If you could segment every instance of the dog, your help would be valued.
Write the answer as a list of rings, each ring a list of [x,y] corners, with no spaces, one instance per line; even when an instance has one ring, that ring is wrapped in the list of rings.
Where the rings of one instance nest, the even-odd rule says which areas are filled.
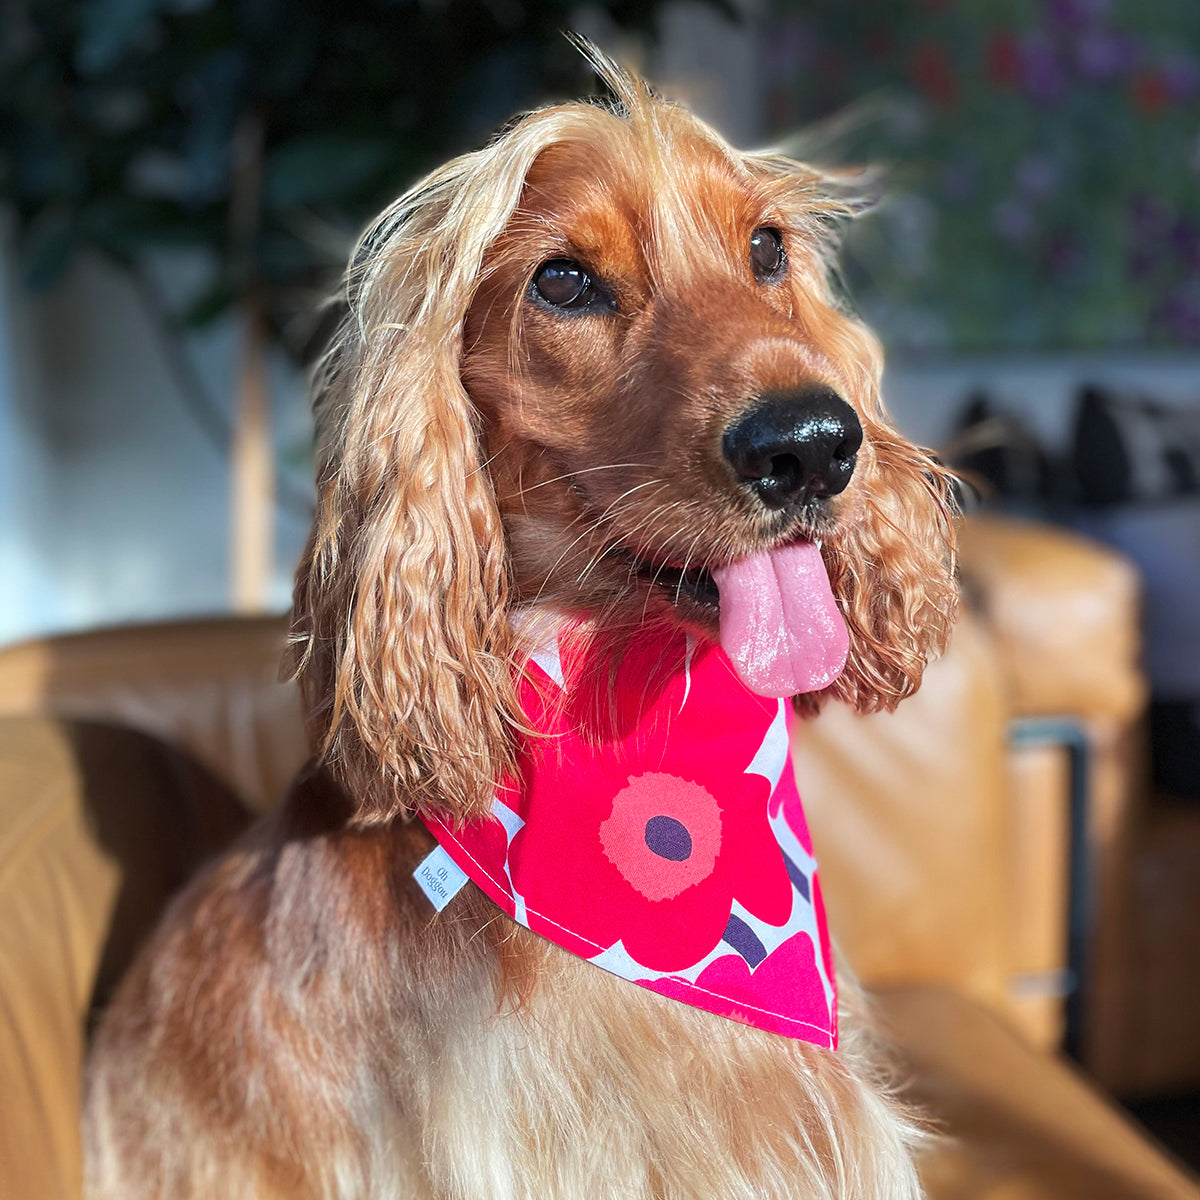
[[[316,758],[281,805],[179,898],[130,973],[97,1032],[85,1082],[85,1167],[90,1200],[226,1198],[545,1200],[916,1197],[921,1125],[893,1095],[862,996],[843,970],[837,1051],[717,1016],[617,978],[522,927],[470,883],[438,914],[413,877],[436,844],[423,817],[454,823],[488,817],[499,780],[517,770],[531,731],[518,691],[533,614],[568,614],[617,657],[631,630],[683,631],[692,647],[730,640],[724,594],[733,564],[815,546],[849,637],[840,676],[796,699],[803,716],[833,697],[863,712],[890,708],[913,691],[948,636],[955,606],[953,481],[933,457],[896,434],[880,405],[881,350],[870,332],[839,305],[830,275],[837,228],[860,208],[853,180],[773,153],[737,153],[707,126],[592,49],[587,52],[616,99],[550,106],[520,117],[487,146],[438,168],[382,214],[362,238],[345,279],[346,322],[315,377],[319,503],[295,588],[291,652]]]

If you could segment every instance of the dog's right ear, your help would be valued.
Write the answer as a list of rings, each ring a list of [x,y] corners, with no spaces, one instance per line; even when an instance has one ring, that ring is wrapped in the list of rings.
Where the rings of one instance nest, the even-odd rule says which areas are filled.
[[[510,767],[516,706],[507,601],[507,553],[489,476],[482,468],[470,406],[457,379],[454,330],[441,331],[441,344],[415,361],[405,333],[394,329],[377,335],[388,366],[357,371],[339,452],[321,468],[317,516],[297,575],[293,616],[294,657],[314,747],[350,793],[364,824],[423,807],[462,817],[487,813],[497,778]]]
[[[532,111],[484,149],[453,159],[407,192],[367,230],[355,254],[346,285],[346,321],[317,372],[318,509],[295,585],[290,664],[300,683],[313,747],[351,794],[360,821],[368,824],[424,808],[457,818],[487,814],[496,782],[514,766],[514,744],[523,725],[516,696],[516,638],[509,620],[509,561],[491,478],[482,459],[477,414],[459,379],[464,324],[488,251],[517,210],[530,168],[544,149],[562,140],[591,140],[617,117],[597,106],[570,104]],[[629,106],[645,101],[644,89],[596,51],[592,59]]]
[[[347,285],[348,318],[317,373],[318,507],[294,591],[291,665],[300,682],[313,748],[351,794],[360,823],[372,823],[424,808],[457,818],[487,814],[497,779],[512,767],[514,732],[519,722],[508,606],[508,557],[490,477],[481,460],[476,414],[459,378],[462,329],[484,251],[507,219],[503,193],[472,207],[472,160],[457,160],[400,201],[363,239]],[[521,175],[506,200],[515,207]]]

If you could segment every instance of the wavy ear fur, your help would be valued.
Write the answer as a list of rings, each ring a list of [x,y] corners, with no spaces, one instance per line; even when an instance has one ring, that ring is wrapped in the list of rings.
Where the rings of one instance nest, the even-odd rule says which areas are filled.
[[[827,694],[851,704],[859,712],[890,710],[919,687],[926,665],[944,649],[957,613],[959,594],[955,574],[955,507],[951,475],[926,453],[887,430],[877,426],[869,432],[874,450],[873,471],[863,486],[861,518],[854,520],[826,558],[834,593],[838,598],[850,632],[850,655],[844,672]]]
[[[360,822],[371,823],[424,807],[460,817],[487,812],[496,779],[513,764],[513,731],[520,719],[513,676],[513,635],[508,618],[509,566],[504,536],[488,472],[483,469],[475,412],[460,380],[463,326],[486,252],[517,205],[526,173],[539,151],[561,133],[552,111],[530,116],[499,143],[448,163],[398,200],[362,237],[345,287],[349,316],[318,372],[315,407],[318,431],[318,510],[295,584],[291,663],[301,685],[313,745],[352,795]]]
[[[883,355],[874,336],[858,322],[835,313],[828,327],[865,432],[865,442],[852,492],[853,502],[836,537],[824,543],[823,552],[832,587],[847,623],[851,643],[846,667],[834,685],[822,692],[796,698],[795,707],[802,713],[814,713],[828,697],[844,701],[862,713],[891,709],[918,689],[926,666],[945,649],[959,605],[956,546],[957,505],[953,475],[928,452],[901,438],[887,419],[879,394]]]

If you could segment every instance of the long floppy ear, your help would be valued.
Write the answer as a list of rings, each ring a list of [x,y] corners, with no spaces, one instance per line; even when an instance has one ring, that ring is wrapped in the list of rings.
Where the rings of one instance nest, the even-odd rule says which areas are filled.
[[[848,664],[827,695],[847,702],[860,712],[890,710],[919,687],[926,665],[943,651],[957,613],[959,594],[955,572],[955,503],[952,476],[926,452],[905,441],[879,421],[864,422],[873,452],[868,476],[861,485],[857,510],[841,536],[824,552],[832,586],[851,634]]]
[[[459,378],[463,325],[486,251],[516,207],[527,168],[553,130],[532,129],[447,164],[399,200],[362,238],[346,285],[349,317],[318,373],[316,407],[318,434],[318,507],[294,592],[291,664],[300,682],[313,746],[349,791],[362,824],[425,808],[457,817],[486,813],[497,778],[512,766],[514,731],[519,721],[508,605],[508,557],[489,474],[481,460],[476,414]]]
[[[486,148],[450,161],[406,193],[366,231],[356,251],[345,288],[349,315],[317,378],[318,509],[294,590],[291,665],[301,684],[311,741],[354,798],[358,822],[369,823],[424,808],[460,818],[487,813],[497,779],[513,767],[515,739],[523,725],[516,696],[515,635],[508,620],[509,566],[504,534],[476,428],[477,415],[459,379],[464,323],[489,249],[516,210],[529,169],[540,153],[557,140],[589,137],[613,117],[599,107],[569,103],[526,114]],[[645,89],[592,46],[586,56],[620,96],[633,99]]]

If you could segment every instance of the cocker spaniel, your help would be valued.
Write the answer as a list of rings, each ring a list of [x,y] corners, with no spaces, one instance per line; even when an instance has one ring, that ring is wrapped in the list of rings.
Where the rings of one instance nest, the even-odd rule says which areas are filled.
[[[880,404],[881,351],[871,333],[839,307],[829,278],[834,229],[858,207],[848,180],[775,154],[738,153],[697,119],[592,51],[615,101],[553,105],[520,118],[485,148],[450,161],[402,196],[364,234],[346,279],[347,321],[318,374],[319,505],[294,592],[293,652],[315,751],[314,765],[256,831],[180,896],[123,986],[97,1036],[86,1083],[87,1195],[95,1200],[273,1197],[355,1200],[901,1199],[920,1195],[912,1157],[921,1130],[887,1090],[857,989],[842,980],[840,1046],[775,1031],[730,1000],[680,1004],[682,991],[712,996],[655,945],[637,953],[663,967],[632,983],[613,955],[636,951],[636,920],[598,969],[588,950],[541,936],[513,879],[434,895],[413,877],[436,847],[432,833],[496,820],[499,781],[520,776],[549,726],[570,718],[572,680],[590,679],[597,711],[619,707],[622,670],[652,646],[686,646],[686,671],[643,688],[681,711],[705,661],[748,697],[792,694],[802,716],[834,697],[864,712],[891,707],[914,690],[947,636],[956,604],[951,483],[939,464],[892,429]],[[627,851],[642,913],[692,897],[718,861],[725,807],[687,827],[689,795],[713,804],[698,782],[667,815],[636,805],[633,842],[608,799],[598,831],[561,834],[595,842],[612,863]],[[749,979],[772,925],[724,895],[720,968]],[[787,832],[771,800],[781,856],[762,877],[799,914],[811,899],[796,813]],[[532,655],[565,693],[535,719],[527,689]],[[813,965],[814,924],[795,936],[826,991],[833,972]],[[571,630],[552,663],[537,649],[564,620]],[[763,832],[768,786],[790,787],[777,768],[752,803]],[[694,730],[694,753],[721,732],[711,722]]]

